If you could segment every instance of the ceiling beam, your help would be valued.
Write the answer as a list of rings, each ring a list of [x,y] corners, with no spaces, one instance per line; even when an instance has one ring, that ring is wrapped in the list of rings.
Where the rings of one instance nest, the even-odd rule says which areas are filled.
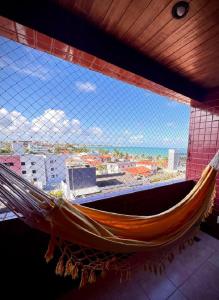
[[[89,21],[73,12],[68,11],[54,1],[48,0],[34,0],[30,1],[22,0],[19,1],[7,0],[1,2],[0,7],[1,15],[24,25],[65,43],[78,49],[88,53],[119,67],[149,80],[185,96],[200,101],[204,100],[208,90],[178,73],[173,71],[162,65],[150,57],[146,56],[104,32]]]

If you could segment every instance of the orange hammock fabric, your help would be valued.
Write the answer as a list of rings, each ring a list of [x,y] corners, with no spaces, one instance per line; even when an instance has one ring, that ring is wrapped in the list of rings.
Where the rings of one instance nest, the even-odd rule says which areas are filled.
[[[85,280],[87,269],[92,274],[91,281],[94,275],[92,272],[98,269],[104,270],[108,268],[109,262],[112,262],[116,257],[116,253],[125,254],[140,252],[145,253],[154,253],[174,245],[184,237],[189,233],[193,233],[194,229],[198,228],[201,221],[208,216],[212,209],[215,196],[215,184],[219,163],[219,150],[212,161],[205,169],[201,177],[189,194],[177,204],[168,210],[156,215],[150,216],[137,216],[112,213],[98,210],[71,203],[62,199],[56,199],[48,195],[0,164],[0,200],[20,217],[28,224],[50,234],[51,238],[46,255],[47,262],[54,256],[54,251],[58,244],[62,250],[61,257],[57,265],[56,273],[62,275],[65,268],[65,274],[71,274],[74,279],[78,272],[77,267],[81,265],[82,276],[81,285],[87,280]],[[81,253],[84,253],[85,259],[89,260],[89,257],[96,257],[87,263],[82,262]],[[83,249],[96,249],[96,252],[91,255]],[[76,244],[81,247],[79,251],[72,250],[72,245]],[[96,253],[101,253],[105,253],[101,259]],[[64,261],[65,259],[66,267],[64,267]]]
[[[124,215],[106,212],[63,201],[60,205],[55,207],[51,213],[47,216],[47,220],[51,225],[53,231],[67,240],[83,246],[89,247],[104,251],[120,252],[124,253],[131,252],[147,251],[149,249],[167,245],[174,242],[186,233],[193,226],[201,221],[211,210],[215,194],[215,182],[217,171],[208,166],[203,173],[202,177],[189,194],[179,203],[170,209],[157,215],[147,217],[143,216],[138,216]]]

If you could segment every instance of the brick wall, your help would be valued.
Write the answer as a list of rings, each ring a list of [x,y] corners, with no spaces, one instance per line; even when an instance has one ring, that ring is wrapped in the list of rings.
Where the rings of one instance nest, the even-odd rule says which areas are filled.
[[[187,179],[191,179],[196,180],[200,177],[201,173],[205,167],[209,162],[215,154],[219,148],[219,91],[215,91],[208,95],[207,99],[201,104],[194,101],[192,103],[190,119],[189,140],[188,154],[187,165]],[[219,176],[218,174],[216,183],[217,193],[213,215],[219,215]]]

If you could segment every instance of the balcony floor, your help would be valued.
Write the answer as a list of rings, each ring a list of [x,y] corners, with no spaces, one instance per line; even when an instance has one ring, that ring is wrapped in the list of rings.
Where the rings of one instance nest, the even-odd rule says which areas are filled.
[[[181,300],[186,299],[196,300],[209,299],[213,300],[219,299],[219,241],[200,231],[198,235],[200,242],[195,242],[193,246],[189,247],[180,254],[174,260],[166,269],[165,273],[161,276],[156,276],[150,273],[145,272],[141,270],[133,274],[130,281],[120,283],[118,278],[113,274],[109,274],[104,278],[99,278],[96,283],[80,290],[72,290],[58,298],[63,300],[74,299],[104,300],[143,299],[159,300],[162,299]]]

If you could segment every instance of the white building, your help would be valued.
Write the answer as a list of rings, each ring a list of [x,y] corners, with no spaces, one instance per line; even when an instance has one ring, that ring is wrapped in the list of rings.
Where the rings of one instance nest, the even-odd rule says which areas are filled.
[[[38,186],[40,188],[41,188],[45,187],[47,182],[46,179],[45,159],[45,156],[43,155],[25,154],[27,155],[23,155],[20,157],[21,161],[21,173],[24,178]]]
[[[111,163],[107,163],[106,166],[107,166],[107,170],[108,174],[112,174],[116,173],[125,172],[126,169],[131,168],[136,166],[136,162],[124,161],[118,161],[120,162]]]
[[[21,170],[22,176],[28,180],[28,181],[33,182],[41,188],[46,187],[49,189],[60,183],[64,180],[66,176],[66,172],[65,161],[70,155],[60,154],[41,155],[37,154],[27,154],[21,156]]]
[[[61,181],[65,180],[66,176],[66,168],[65,163],[66,159],[70,157],[72,155],[66,154],[51,154],[45,156],[45,165],[46,171],[47,185],[51,185],[61,183]]]
[[[120,172],[119,169],[118,163],[107,163],[106,165],[107,169],[107,173],[110,174],[119,173]]]
[[[19,142],[13,141],[12,144],[11,143],[13,153],[17,155],[24,155],[25,152],[23,142]]]
[[[40,154],[46,154],[50,153],[54,151],[54,147],[50,144],[38,142],[33,142],[28,144],[28,150],[33,153]]]
[[[179,152],[178,154],[177,150],[173,149],[169,149],[168,152],[168,169],[172,171],[177,170],[177,168],[179,164]]]

